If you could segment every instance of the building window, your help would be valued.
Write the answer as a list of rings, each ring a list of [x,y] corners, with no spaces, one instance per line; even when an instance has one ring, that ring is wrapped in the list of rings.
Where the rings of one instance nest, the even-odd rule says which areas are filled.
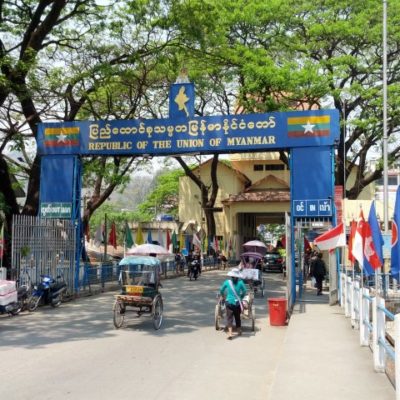
[[[284,165],[280,164],[267,164],[269,165],[265,165],[265,170],[272,171],[279,171],[284,170]]]
[[[388,176],[388,185],[393,186],[397,186],[398,184],[398,177],[396,176]],[[376,183],[378,186],[382,186],[384,185],[383,178],[381,178],[377,180]]]
[[[254,171],[262,171],[264,170],[264,166],[261,164],[255,164],[254,167]]]

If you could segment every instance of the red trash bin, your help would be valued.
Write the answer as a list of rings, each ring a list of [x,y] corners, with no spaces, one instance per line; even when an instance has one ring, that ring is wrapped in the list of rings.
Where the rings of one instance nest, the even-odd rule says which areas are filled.
[[[286,298],[270,298],[268,299],[269,305],[269,306],[270,325],[277,326],[282,326],[286,325],[287,303],[287,302]]]

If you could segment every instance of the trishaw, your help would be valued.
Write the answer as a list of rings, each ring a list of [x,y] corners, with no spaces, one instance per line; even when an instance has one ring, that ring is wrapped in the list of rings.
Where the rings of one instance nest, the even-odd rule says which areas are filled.
[[[264,297],[265,281],[262,274],[263,260],[263,255],[257,252],[246,252],[241,254],[240,258],[241,258],[242,273],[242,278],[249,287],[253,290],[254,294],[259,293],[261,294],[261,297]]]
[[[163,317],[163,302],[159,287],[161,286],[160,279],[160,271],[161,267],[160,260],[154,257],[146,256],[127,256],[119,262],[120,269],[121,294],[115,296],[115,300],[113,308],[113,320],[115,328],[120,328],[123,324],[128,311],[134,312],[138,318],[143,315],[152,316],[154,329],[159,329],[161,325]]]

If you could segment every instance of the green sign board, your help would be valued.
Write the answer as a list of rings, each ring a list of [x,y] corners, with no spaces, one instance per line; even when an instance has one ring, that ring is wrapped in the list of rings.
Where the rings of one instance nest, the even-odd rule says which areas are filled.
[[[46,202],[48,203],[41,203],[40,208],[40,213],[41,217],[46,218],[54,218],[67,219],[71,218],[72,214],[72,203],[58,203],[60,202],[54,203],[50,203]]]

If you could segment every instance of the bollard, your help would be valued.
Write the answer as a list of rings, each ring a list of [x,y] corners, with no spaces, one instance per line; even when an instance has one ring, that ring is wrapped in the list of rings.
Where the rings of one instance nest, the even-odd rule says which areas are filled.
[[[352,282],[350,277],[347,277],[346,291],[345,308],[345,317],[350,317],[351,295],[351,284]]]
[[[396,400],[400,400],[400,346],[395,346],[395,370],[396,392]],[[395,343],[400,343],[400,314],[396,314],[395,317]]]
[[[385,316],[383,312],[377,308],[382,304],[382,299],[375,295],[372,302],[373,312],[373,352],[374,368],[376,372],[385,372],[384,357],[384,351],[383,346],[379,346],[379,340],[382,336],[382,325],[383,327],[383,339],[385,339]],[[384,300],[383,305],[384,307]]]
[[[366,323],[366,321],[370,322],[370,318],[369,316],[370,310],[370,306],[368,298],[364,296],[369,296],[369,289],[367,288],[362,288],[362,290],[361,294],[362,298],[361,302],[362,304],[361,308],[360,321],[360,345],[363,346],[368,346],[369,344],[369,335],[370,337],[369,327]]]

